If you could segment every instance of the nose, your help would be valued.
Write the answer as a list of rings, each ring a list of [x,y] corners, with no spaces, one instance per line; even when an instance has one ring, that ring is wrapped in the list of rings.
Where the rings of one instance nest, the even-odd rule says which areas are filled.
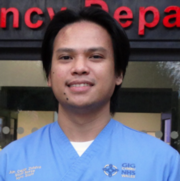
[[[71,74],[74,75],[88,75],[89,73],[88,61],[84,58],[80,57],[82,58],[79,58],[73,61],[72,67],[71,70]]]

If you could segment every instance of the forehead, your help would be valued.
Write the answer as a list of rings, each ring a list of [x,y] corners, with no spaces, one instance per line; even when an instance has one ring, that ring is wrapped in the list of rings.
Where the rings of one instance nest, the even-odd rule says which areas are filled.
[[[106,29],[95,23],[87,21],[80,21],[66,26],[60,30],[55,38],[54,45],[54,49],[62,47],[77,48],[83,48],[83,49],[91,47],[102,46],[106,48],[111,49],[112,47],[112,41],[110,36]]]

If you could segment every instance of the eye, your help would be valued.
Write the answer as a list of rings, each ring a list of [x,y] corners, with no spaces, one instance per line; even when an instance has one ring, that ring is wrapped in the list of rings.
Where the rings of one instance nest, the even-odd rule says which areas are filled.
[[[95,59],[102,59],[104,57],[100,55],[93,55],[91,56],[90,57],[90,58]]]
[[[69,60],[73,58],[69,56],[63,56],[58,59],[65,60]]]

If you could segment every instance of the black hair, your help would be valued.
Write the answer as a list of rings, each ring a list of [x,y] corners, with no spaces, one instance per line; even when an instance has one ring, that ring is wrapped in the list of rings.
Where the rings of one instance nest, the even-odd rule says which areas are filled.
[[[75,12],[71,10],[65,10],[57,13],[49,24],[45,33],[44,39],[43,40],[41,54],[43,66],[43,67],[45,71],[47,79],[48,77],[51,69],[51,65],[53,50],[53,46],[55,38],[58,33],[61,29],[67,25],[77,22],[83,21],[83,20],[92,22],[97,24],[101,26],[105,29],[106,29],[110,36],[112,40],[113,47],[114,53],[114,65],[115,73],[117,76],[122,74],[123,76],[124,77],[128,63],[129,56],[130,52],[130,48],[129,41],[125,32],[121,26],[119,24],[111,15],[100,8],[96,7],[86,7],[79,11],[80,12]],[[111,114],[114,114],[116,110],[118,101],[118,91],[120,87],[116,85],[115,89],[110,101],[110,110]]]

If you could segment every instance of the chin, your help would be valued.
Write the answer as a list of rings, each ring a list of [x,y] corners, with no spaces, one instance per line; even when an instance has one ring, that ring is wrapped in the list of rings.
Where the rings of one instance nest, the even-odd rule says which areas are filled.
[[[79,102],[75,104],[72,104],[72,106],[79,108],[85,108],[92,107],[92,104],[89,103]]]
[[[90,109],[94,107],[94,104],[91,102],[77,101],[79,102],[72,102],[68,104],[70,107],[77,109]]]

